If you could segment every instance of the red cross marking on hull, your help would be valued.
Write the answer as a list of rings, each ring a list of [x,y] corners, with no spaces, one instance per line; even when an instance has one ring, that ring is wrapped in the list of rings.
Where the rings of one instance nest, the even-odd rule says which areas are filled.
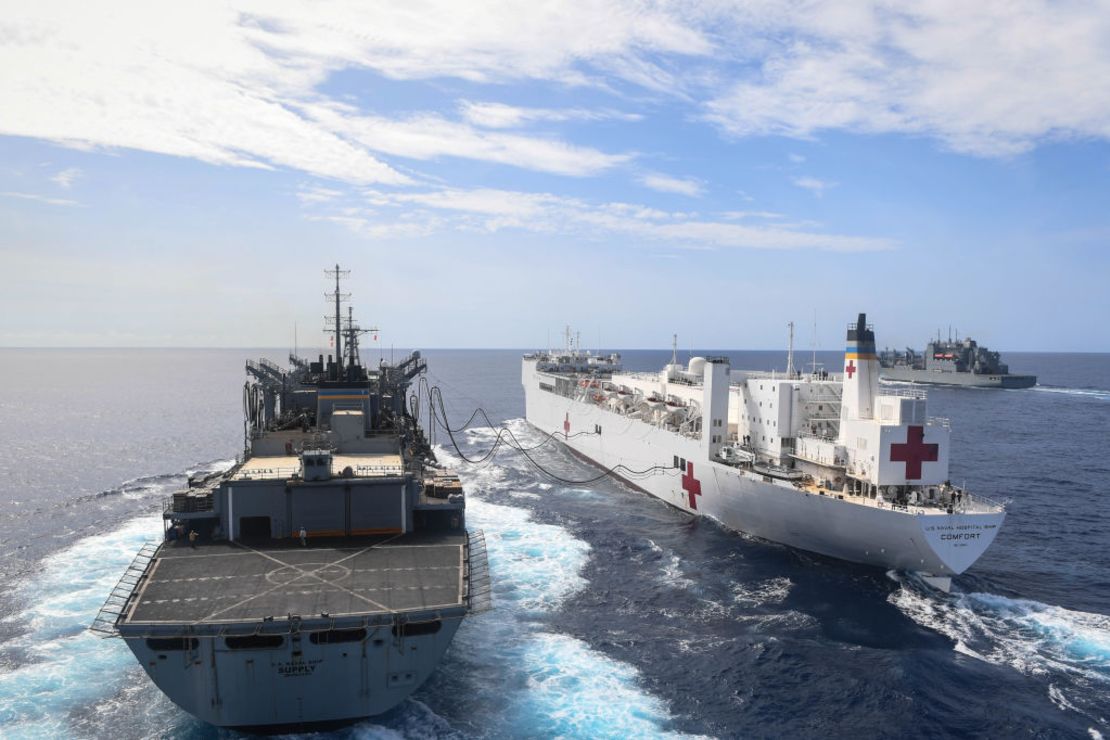
[[[565,416],[564,426],[563,424],[565,438],[566,437],[569,437],[570,426],[569,415],[569,411]]]
[[[854,360],[850,360],[846,368],[846,372],[850,380],[856,371],[857,368],[854,364]]]
[[[688,461],[686,471],[681,478],[683,490],[687,492],[689,499],[689,505],[692,509],[697,510],[696,496],[701,496],[701,482],[693,476],[693,463]]]
[[[891,444],[890,461],[895,462],[904,462],[906,466],[906,479],[911,480],[920,479],[922,475],[922,462],[937,462],[939,454],[939,445],[935,443],[926,444],[923,442],[924,432],[923,426],[908,426],[907,431],[907,439],[905,443],[897,443]]]

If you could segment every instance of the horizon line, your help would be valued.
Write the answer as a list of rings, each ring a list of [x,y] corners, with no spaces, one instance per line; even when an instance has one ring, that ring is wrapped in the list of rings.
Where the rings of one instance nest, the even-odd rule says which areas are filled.
[[[292,352],[292,348],[282,349],[274,346],[194,345],[0,345],[0,350],[202,350],[273,351]],[[392,350],[439,351],[510,351],[533,352],[542,350],[536,347],[435,347],[403,346],[393,345]],[[1005,349],[998,352],[1030,354],[1110,354],[1110,350],[1057,350]],[[787,353],[788,349],[784,347],[768,348],[713,348],[703,347],[694,349],[681,349],[680,352],[780,352]],[[671,347],[609,347],[599,350],[588,348],[587,352],[668,351],[672,351]],[[797,357],[813,352],[840,353],[841,349],[797,348],[793,351]],[[379,348],[380,354],[385,348]]]

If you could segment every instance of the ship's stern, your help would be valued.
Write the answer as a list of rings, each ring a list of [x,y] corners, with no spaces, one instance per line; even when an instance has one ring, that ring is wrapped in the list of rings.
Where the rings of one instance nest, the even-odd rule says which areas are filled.
[[[920,574],[931,584],[947,591],[952,577],[961,574],[977,561],[993,542],[1005,518],[1005,511],[1000,509],[996,511],[925,516],[919,517],[922,539],[934,557],[930,559],[940,566],[933,572]]]

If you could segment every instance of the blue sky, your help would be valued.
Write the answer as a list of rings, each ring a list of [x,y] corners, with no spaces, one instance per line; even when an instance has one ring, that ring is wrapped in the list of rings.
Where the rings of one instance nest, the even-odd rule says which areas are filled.
[[[661,347],[677,332],[684,347],[774,348],[784,346],[787,320],[798,323],[798,344],[808,347],[816,314],[818,346],[835,348],[856,312],[868,311],[882,344],[919,346],[938,328],[953,325],[1000,349],[1110,351],[1110,207],[1110,9],[1095,2],[926,2],[902,10],[882,2],[516,3],[263,3],[234,1],[169,9],[145,3],[114,2],[112,12],[55,2],[13,5],[0,30],[0,258],[6,280],[0,296],[0,346],[279,346],[289,343],[295,321],[305,345],[321,336],[325,266],[338,262],[351,269],[357,316],[383,327],[382,341],[425,347],[533,347],[568,323],[610,347]]]

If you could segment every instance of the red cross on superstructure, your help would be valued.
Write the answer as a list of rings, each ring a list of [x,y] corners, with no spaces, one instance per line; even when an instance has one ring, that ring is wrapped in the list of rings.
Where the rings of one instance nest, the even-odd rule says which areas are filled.
[[[897,443],[891,444],[890,461],[895,462],[904,462],[906,466],[906,479],[911,480],[920,479],[922,475],[922,463],[938,461],[939,445],[935,443],[926,444],[923,442],[924,432],[923,426],[908,426],[907,431],[907,441],[903,443]]]
[[[569,416],[569,411],[565,417],[564,426],[563,424],[564,431],[564,435],[569,438],[570,425]]]
[[[695,496],[701,496],[701,484],[699,480],[694,478],[693,469],[693,463],[687,460],[687,469],[681,479],[683,490],[688,493],[689,501],[689,505],[692,509],[697,510],[697,505]]]
[[[854,360],[849,360],[848,364],[846,368],[846,372],[849,379],[852,378],[857,369],[854,364]]]

